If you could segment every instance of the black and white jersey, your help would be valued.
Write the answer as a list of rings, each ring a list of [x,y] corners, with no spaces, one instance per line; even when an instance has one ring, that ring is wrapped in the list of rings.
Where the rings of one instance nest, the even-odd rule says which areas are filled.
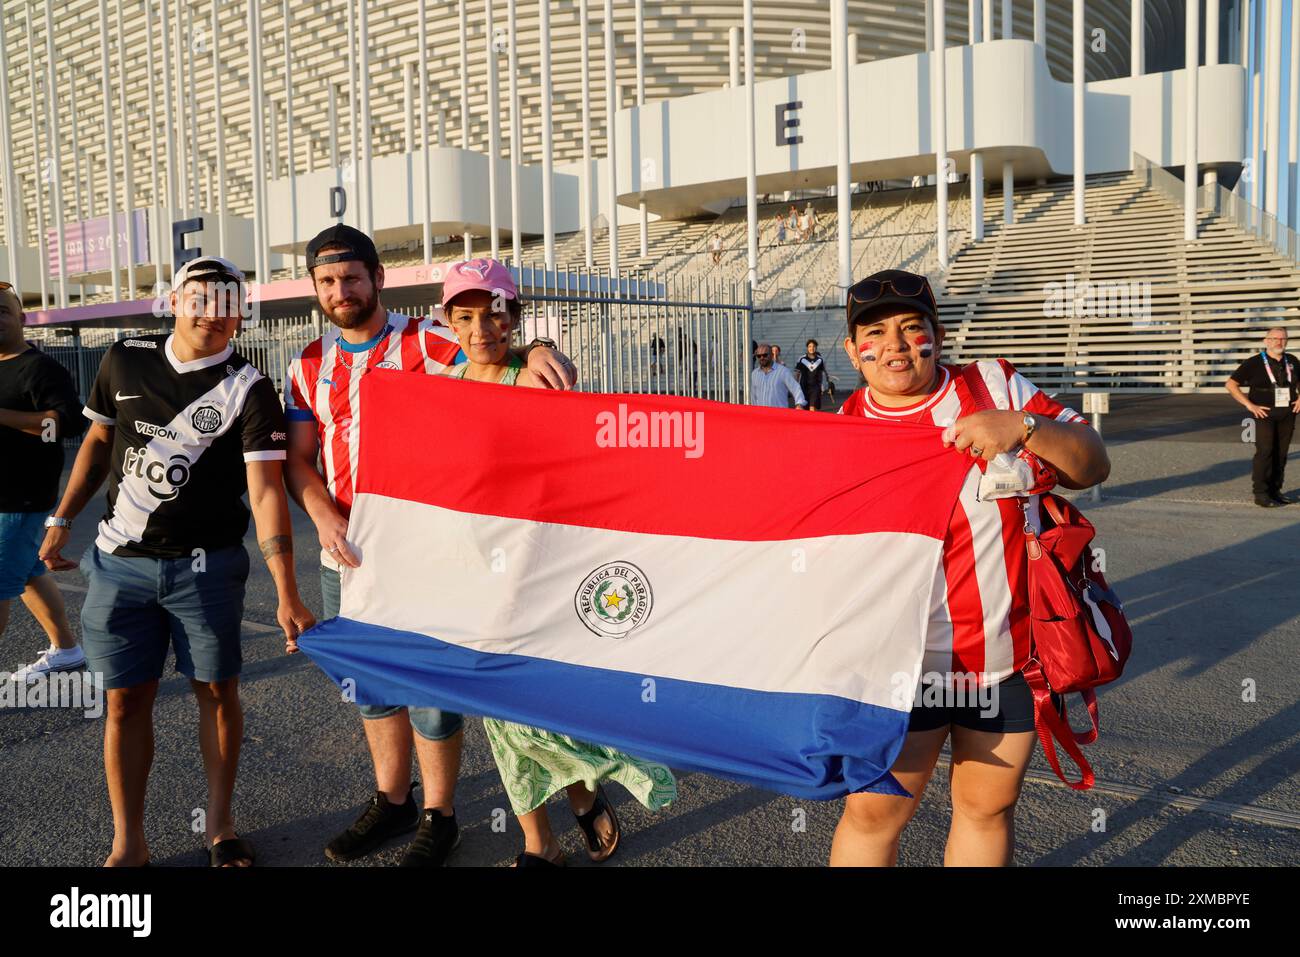
[[[795,374],[806,396],[820,393],[822,386],[822,380],[825,373],[825,363],[821,354],[817,353],[812,357],[804,355],[795,363]]]
[[[92,421],[116,427],[106,513],[98,528],[97,547],[123,557],[188,558],[195,548],[213,549],[240,543],[247,530],[249,513],[241,498],[247,489],[245,462],[287,458],[287,425],[274,384],[230,347],[213,356],[182,363],[174,353],[172,335],[156,335],[126,339],[115,343],[104,357],[83,413]]]

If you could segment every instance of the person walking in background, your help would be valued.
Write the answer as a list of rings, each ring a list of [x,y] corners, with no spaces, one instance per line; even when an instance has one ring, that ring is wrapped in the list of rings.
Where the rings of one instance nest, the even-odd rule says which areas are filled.
[[[782,365],[773,363],[773,349],[769,343],[763,342],[758,344],[755,354],[759,365],[751,373],[751,405],[784,409],[788,408],[788,399],[793,399],[798,408],[806,408],[806,402],[798,384],[788,369]]]
[[[1255,418],[1255,451],[1252,470],[1252,485],[1255,504],[1261,507],[1277,507],[1292,504],[1296,499],[1284,496],[1282,492],[1287,455],[1300,407],[1300,362],[1286,351],[1288,337],[1285,328],[1275,327],[1266,333],[1263,350],[1244,361],[1225,383],[1228,393]]]
[[[781,348],[779,345],[771,344],[772,355],[772,359],[774,367],[778,366],[783,367],[783,363],[781,359]]]
[[[13,598],[19,596],[47,635],[50,646],[33,662],[15,670],[11,680],[31,682],[50,672],[76,669],[85,664],[85,655],[74,639],[60,591],[38,556],[46,521],[57,500],[64,459],[62,440],[82,435],[87,424],[69,373],[56,361],[28,344],[23,337],[25,316],[20,297],[9,283],[0,282],[0,462],[5,463],[0,471],[0,636],[6,630]]]
[[[817,339],[809,339],[806,344],[806,352],[795,364],[795,375],[800,387],[808,401],[808,409],[820,411],[825,371],[825,360],[818,351]]]
[[[778,212],[775,216],[775,235],[777,244],[784,244],[786,241],[786,228],[785,221]]]
[[[713,265],[719,265],[722,251],[722,241],[720,235],[715,233],[710,242],[711,257]]]

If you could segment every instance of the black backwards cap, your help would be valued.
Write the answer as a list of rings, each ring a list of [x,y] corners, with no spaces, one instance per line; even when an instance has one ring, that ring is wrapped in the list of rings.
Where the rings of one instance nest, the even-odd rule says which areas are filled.
[[[309,272],[317,266],[349,261],[360,261],[373,270],[379,266],[379,257],[373,241],[363,232],[355,228],[340,223],[329,227],[317,234],[308,244],[306,250],[306,265]],[[331,251],[323,255],[318,254],[320,250],[330,246],[340,246],[345,248]]]

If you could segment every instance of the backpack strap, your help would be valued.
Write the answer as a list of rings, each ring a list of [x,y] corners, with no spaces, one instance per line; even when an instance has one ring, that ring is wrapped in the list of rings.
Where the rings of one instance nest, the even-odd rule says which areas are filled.
[[[1022,672],[1034,696],[1035,726],[1044,755],[1057,776],[1073,790],[1089,790],[1095,784],[1095,777],[1089,763],[1077,745],[1087,743],[1096,738],[1096,703],[1091,691],[1084,693],[1094,724],[1092,731],[1081,736],[1074,732],[1064,714],[1058,712],[1052,701],[1051,693],[1037,660],[1031,659]],[[1057,741],[1078,768],[1081,776],[1078,781],[1071,781],[1064,775],[1056,750]],[[1091,734],[1086,742],[1081,739]]]
[[[979,410],[988,410],[997,408],[980,371],[977,362],[971,362],[961,369],[961,377],[972,395]]]

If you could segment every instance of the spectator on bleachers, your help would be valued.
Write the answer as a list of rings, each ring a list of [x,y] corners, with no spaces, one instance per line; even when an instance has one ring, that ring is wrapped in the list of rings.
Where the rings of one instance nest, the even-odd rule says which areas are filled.
[[[715,233],[710,242],[710,246],[712,261],[715,266],[720,263],[722,248],[721,236]]]
[[[1296,499],[1282,496],[1282,487],[1288,451],[1300,405],[1300,362],[1286,351],[1288,337],[1285,329],[1277,326],[1266,333],[1263,350],[1244,361],[1224,384],[1234,399],[1255,417],[1255,452],[1252,471],[1254,502],[1261,507],[1276,507],[1292,504]]]
[[[775,232],[776,236],[775,241],[778,244],[784,244],[786,240],[786,226],[785,221],[778,212],[775,216]]]

